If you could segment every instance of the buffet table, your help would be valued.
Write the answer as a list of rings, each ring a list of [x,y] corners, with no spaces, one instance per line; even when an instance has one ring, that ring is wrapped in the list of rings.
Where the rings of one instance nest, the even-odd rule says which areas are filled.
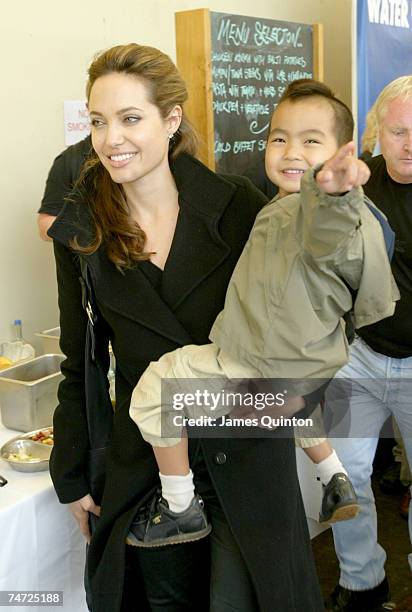
[[[8,480],[8,484],[0,488],[0,591],[63,591],[63,606],[56,609],[68,612],[87,612],[83,584],[83,575],[85,559],[85,541],[67,507],[59,503],[53,488],[49,472],[24,473],[13,470],[5,461],[0,460],[0,474]],[[6,428],[0,423],[0,446],[19,433]],[[16,608],[10,606],[10,610],[17,609],[21,612],[33,612],[33,606],[22,606]]]
[[[58,502],[48,472],[24,473],[13,470],[6,462],[0,460],[0,473],[8,480],[8,484],[0,488],[0,591],[63,591],[63,608],[58,607],[66,612],[87,612],[83,586],[83,574],[85,559],[85,543],[67,507]],[[313,467],[301,449],[297,449],[297,457],[298,469],[311,538],[323,530],[315,520],[318,515],[321,496],[321,489],[315,478]],[[0,423],[0,446],[19,433],[6,428]],[[31,612],[33,607],[19,606],[19,612]]]

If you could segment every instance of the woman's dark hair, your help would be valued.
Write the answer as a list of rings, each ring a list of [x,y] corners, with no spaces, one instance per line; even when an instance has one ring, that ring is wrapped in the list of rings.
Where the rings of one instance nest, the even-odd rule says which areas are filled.
[[[321,82],[313,79],[299,79],[291,83],[287,88],[279,100],[278,105],[286,101],[294,102],[311,97],[319,97],[325,99],[331,106],[334,113],[335,121],[335,133],[338,145],[339,147],[353,139],[354,123],[351,110],[340,100],[336,97],[333,92],[328,86]]]
[[[166,118],[176,105],[182,107],[183,116],[179,128],[170,141],[169,148],[169,158],[174,159],[181,153],[196,154],[197,136],[192,126],[185,116],[183,106],[188,97],[186,85],[176,67],[169,57],[155,48],[131,43],[113,47],[97,55],[87,71],[89,76],[86,88],[87,101],[96,79],[114,73],[118,73],[134,76],[146,86],[150,102],[157,106],[162,117]],[[84,166],[76,186],[77,191],[90,207],[95,225],[95,235],[93,241],[86,246],[81,246],[76,238],[72,245],[77,251],[88,254],[95,252],[104,243],[109,259],[120,269],[130,267],[135,261],[148,259],[150,254],[144,251],[146,239],[145,233],[136,222],[132,220],[122,185],[113,182],[108,172],[94,153]]]

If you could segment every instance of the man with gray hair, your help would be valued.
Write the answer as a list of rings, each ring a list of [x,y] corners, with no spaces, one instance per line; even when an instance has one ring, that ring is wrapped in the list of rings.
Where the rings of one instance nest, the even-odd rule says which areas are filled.
[[[392,270],[401,294],[393,316],[360,329],[352,346],[349,364],[338,373],[338,377],[352,379],[352,393],[348,416],[350,421],[348,437],[335,438],[331,441],[347,470],[356,492],[362,510],[356,519],[333,525],[335,548],[340,564],[340,582],[326,602],[326,610],[367,612],[385,609],[384,604],[389,600],[389,588],[384,569],[386,554],[377,541],[377,517],[370,477],[380,431],[388,416],[393,415],[403,436],[408,462],[412,465],[412,200],[412,76],[403,76],[388,84],[379,95],[375,104],[378,124],[378,136],[382,154],[367,162],[372,174],[364,189],[365,193],[387,217],[396,236]],[[412,516],[409,508],[409,531],[412,542]],[[412,553],[408,561],[412,570]]]

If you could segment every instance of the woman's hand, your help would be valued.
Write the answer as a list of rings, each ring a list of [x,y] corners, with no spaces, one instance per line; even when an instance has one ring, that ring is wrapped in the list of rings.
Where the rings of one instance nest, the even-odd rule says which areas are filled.
[[[81,532],[89,544],[91,537],[89,526],[89,512],[91,512],[97,516],[100,516],[100,506],[97,506],[89,493],[86,496],[76,501],[69,504],[69,509],[78,523]]]

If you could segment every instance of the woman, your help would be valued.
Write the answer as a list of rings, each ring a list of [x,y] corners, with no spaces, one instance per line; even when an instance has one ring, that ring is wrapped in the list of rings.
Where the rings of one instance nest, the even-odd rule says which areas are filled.
[[[193,158],[195,138],[182,110],[188,91],[171,60],[156,49],[133,44],[111,48],[99,56],[90,66],[87,96],[92,125],[92,141],[96,156],[83,177],[83,188],[65,208],[49,232],[54,240],[61,316],[61,347],[66,356],[55,417],[55,445],[50,468],[59,500],[69,504],[87,538],[87,511],[100,512],[89,495],[83,469],[87,446],[87,429],[84,418],[84,349],[86,318],[81,302],[77,251],[87,258],[98,308],[116,357],[116,409],[100,518],[89,548],[87,572],[92,596],[92,612],[143,611],[191,612],[200,610],[252,612],[319,611],[322,607],[296,473],[293,439],[206,439],[190,441],[190,459],[196,478],[196,488],[205,500],[213,530],[210,538],[191,544],[146,550],[125,546],[125,537],[141,503],[159,483],[153,452],[129,417],[130,396],[147,363],[182,345],[207,343],[211,326],[223,303],[227,284],[258,212],[266,200],[248,181],[237,177],[218,177]]]

